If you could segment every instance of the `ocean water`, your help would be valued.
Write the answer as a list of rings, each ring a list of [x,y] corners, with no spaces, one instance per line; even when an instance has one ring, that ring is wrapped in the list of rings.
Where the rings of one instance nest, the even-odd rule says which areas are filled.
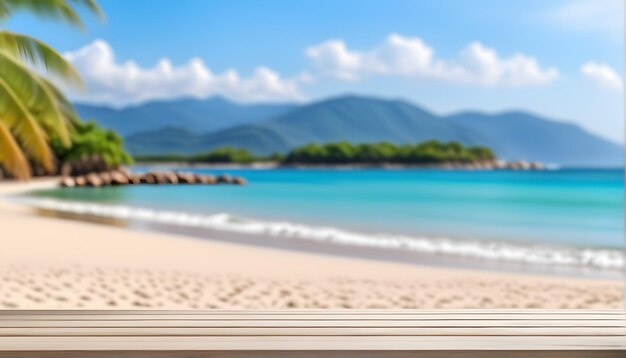
[[[484,260],[498,260],[551,265],[575,265],[609,269],[623,268],[624,228],[624,175],[622,170],[581,170],[569,169],[532,172],[493,171],[397,170],[367,169],[350,170],[324,169],[213,170],[205,169],[184,169],[188,171],[217,174],[224,172],[243,176],[250,181],[247,186],[199,186],[187,185],[57,189],[34,193],[28,200],[31,205],[69,212],[86,213],[132,220],[258,235],[324,242],[330,245],[366,246],[381,249],[415,251],[428,254],[459,256]]]

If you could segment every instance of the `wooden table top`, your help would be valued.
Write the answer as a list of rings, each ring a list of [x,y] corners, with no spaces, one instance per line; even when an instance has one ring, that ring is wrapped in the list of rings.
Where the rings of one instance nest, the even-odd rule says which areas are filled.
[[[228,310],[137,310],[6,310],[0,312],[0,357],[288,357],[319,357],[324,354],[340,357],[566,357],[626,357],[626,312],[622,310],[325,310],[286,310],[264,311]]]

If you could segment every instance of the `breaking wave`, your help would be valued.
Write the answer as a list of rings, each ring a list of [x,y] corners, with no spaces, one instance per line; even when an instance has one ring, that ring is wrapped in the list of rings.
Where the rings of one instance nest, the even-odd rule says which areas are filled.
[[[81,215],[91,215],[102,217],[159,224],[215,230],[256,235],[266,235],[279,238],[298,240],[308,240],[333,244],[358,246],[394,250],[399,250],[432,255],[442,255],[462,258],[508,262],[522,264],[583,267],[607,270],[619,270],[624,268],[624,254],[617,249],[562,247],[491,241],[465,240],[455,240],[443,238],[431,238],[400,235],[358,233],[330,227],[317,227],[287,222],[278,222],[262,221],[237,217],[226,213],[208,215],[158,210],[125,206],[36,198],[18,198],[20,202],[37,208]]]

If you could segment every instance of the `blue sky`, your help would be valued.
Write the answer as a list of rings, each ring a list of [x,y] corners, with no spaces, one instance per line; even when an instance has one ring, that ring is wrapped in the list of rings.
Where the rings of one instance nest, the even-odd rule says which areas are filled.
[[[624,65],[623,0],[577,0],[565,1],[527,0],[435,0],[247,1],[210,1],[100,0],[108,21],[101,22],[91,15],[85,15],[89,31],[85,32],[20,13],[4,25],[11,29],[35,35],[64,52],[82,73],[87,85],[86,92],[71,94],[77,100],[123,106],[153,99],[165,99],[186,96],[208,97],[218,93],[242,102],[279,101],[309,101],[345,93],[354,93],[407,99],[441,114],[467,109],[493,111],[524,109],[562,120],[574,121],[603,136],[623,142],[623,88],[621,81]]]

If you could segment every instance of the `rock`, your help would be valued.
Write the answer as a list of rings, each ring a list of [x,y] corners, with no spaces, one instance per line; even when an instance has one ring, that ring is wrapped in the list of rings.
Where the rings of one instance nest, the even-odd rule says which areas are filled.
[[[230,175],[226,174],[222,174],[217,177],[217,182],[218,184],[222,184],[223,183],[228,184],[232,183],[233,178]]]
[[[66,177],[61,180],[61,185],[62,187],[71,188],[76,186],[76,183],[74,179],[70,177]]]
[[[158,184],[167,184],[168,182],[168,178],[162,173],[155,173],[155,183]]]
[[[138,175],[132,175],[129,179],[129,184],[136,185],[141,184],[141,182],[142,176]]]
[[[208,184],[208,181],[206,180],[204,175],[200,174],[194,174],[196,184]]]
[[[111,173],[107,172],[103,172],[99,174],[99,176],[102,181],[103,185],[108,186],[106,185],[110,185],[112,181],[112,177]]]
[[[182,184],[195,184],[196,182],[196,176],[192,173],[177,172],[176,175],[178,179],[178,182]]]
[[[156,184],[157,182],[156,180],[156,176],[152,173],[148,173],[140,176],[140,183],[145,184]]]
[[[101,187],[103,184],[103,182],[99,175],[95,173],[90,173],[92,174],[88,174],[85,178],[86,178],[87,186],[96,187]]]
[[[536,161],[530,163],[530,169],[535,170],[541,170],[545,169],[544,165],[540,162]]]
[[[121,174],[125,176],[126,178],[130,180],[134,175],[130,170],[124,167],[121,167],[116,170],[116,171]]]
[[[209,185],[216,184],[217,180],[215,176],[211,175],[205,175],[197,174],[196,177],[196,182],[200,184],[204,184]]]
[[[148,184],[161,184],[165,181],[164,180],[160,174],[160,173],[151,172],[146,174],[145,175],[146,179]]]
[[[501,160],[496,160],[493,165],[494,169],[507,169],[507,163]]]
[[[178,176],[174,173],[170,172],[164,172],[162,173],[162,177],[163,179],[165,184],[178,184],[179,182]]]
[[[83,187],[87,185],[87,181],[85,177],[83,176],[78,176],[74,179],[76,187]]]
[[[246,179],[240,176],[238,176],[232,179],[232,184],[239,185],[246,185],[247,183]]]
[[[508,162],[506,165],[506,169],[513,170],[518,170],[520,169],[519,162],[515,161],[511,161],[513,162]]]
[[[116,186],[124,185],[128,185],[129,181],[128,176],[123,173],[119,171],[115,171],[110,174],[111,180],[110,184]]]
[[[99,187],[110,185],[117,186],[125,185],[150,184],[208,184],[208,185],[220,183],[239,185],[247,185],[247,180],[241,176],[233,177],[228,174],[223,174],[218,176],[197,174],[189,172],[171,172],[167,171],[151,172],[141,175],[136,175],[125,169],[113,170],[115,171],[97,173],[93,172],[83,176],[78,176],[73,178],[69,177],[64,178],[61,182],[61,186],[66,187],[80,187],[84,186]]]
[[[150,172],[145,175],[146,183],[151,184],[178,184],[178,179],[177,175],[171,172]]]
[[[518,162],[519,164],[519,168],[522,170],[530,170],[531,168],[531,166],[529,162],[522,160]]]

